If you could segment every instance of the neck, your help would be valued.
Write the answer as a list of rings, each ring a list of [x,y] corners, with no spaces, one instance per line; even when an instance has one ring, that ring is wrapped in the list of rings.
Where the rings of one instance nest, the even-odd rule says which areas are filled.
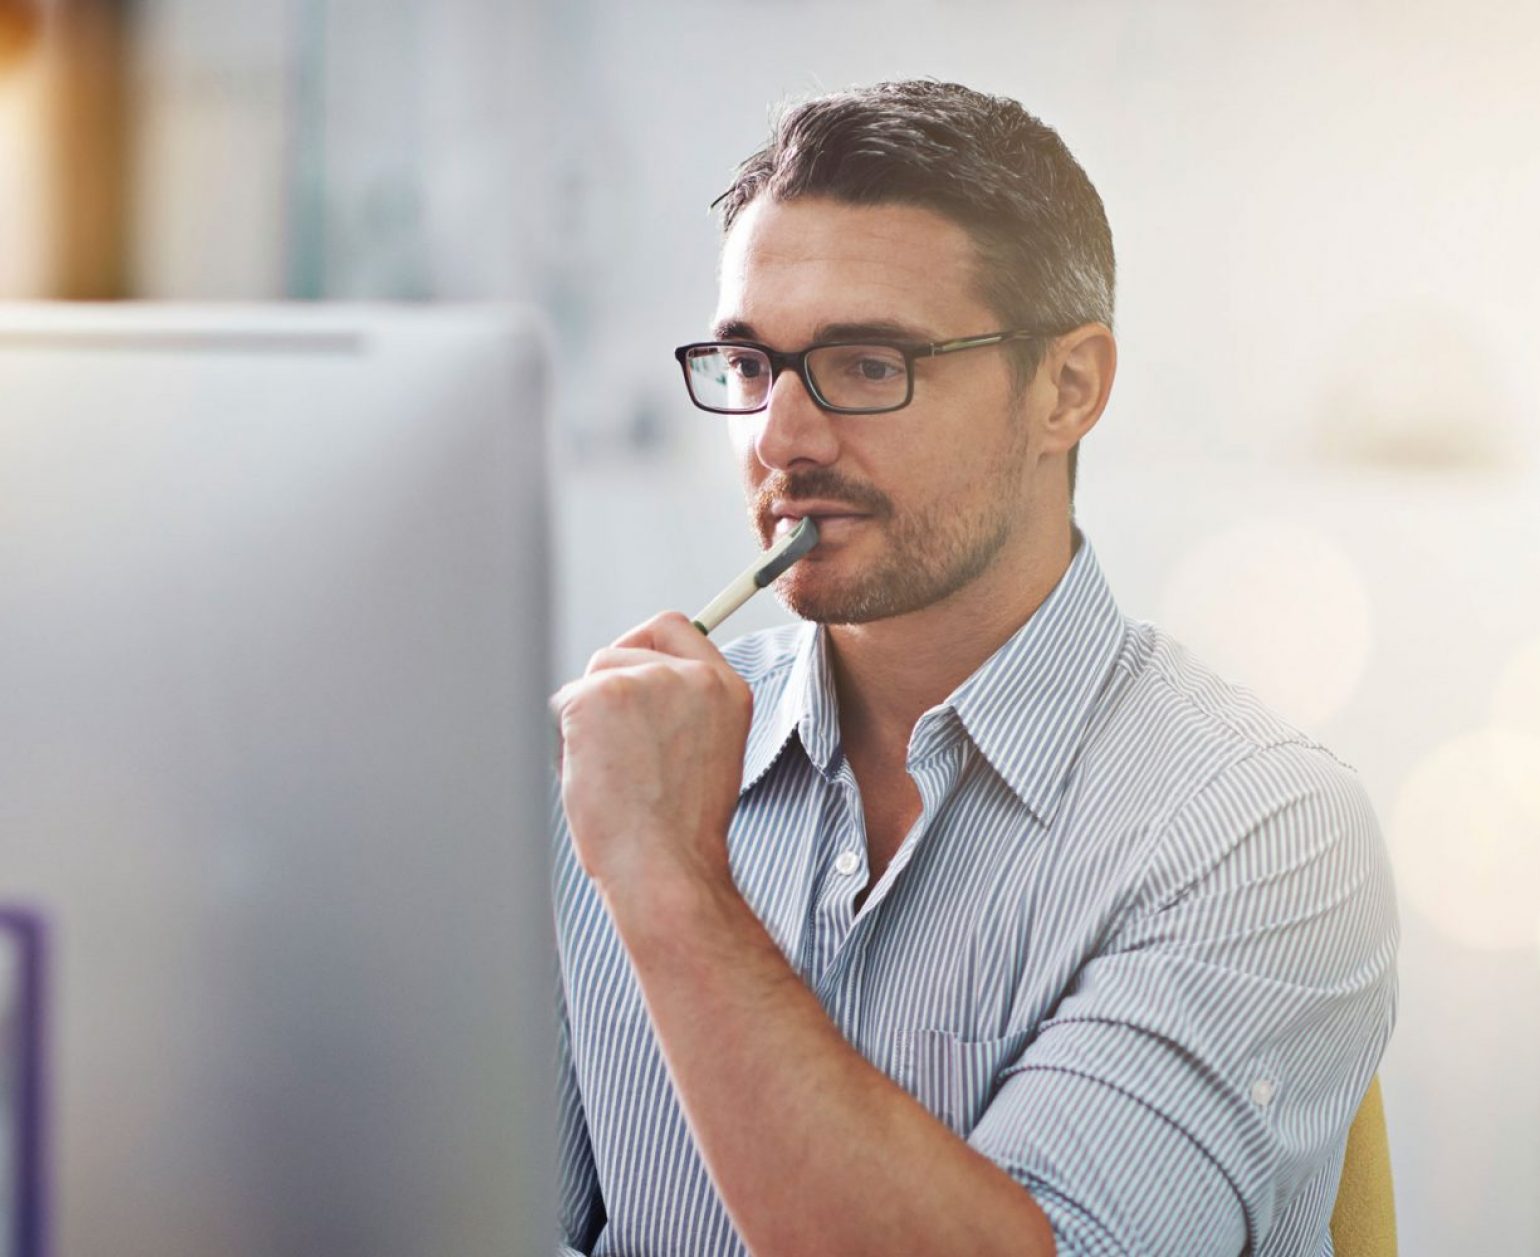
[[[831,660],[839,705],[841,733],[847,752],[858,758],[904,761],[910,736],[919,716],[945,699],[1027,621],[1063,577],[1072,557],[1072,535],[1068,519],[1060,517],[1059,524],[1036,538],[1036,544],[1018,553],[1002,552],[990,569],[963,589],[938,602],[913,612],[865,624],[832,626],[829,630]]]

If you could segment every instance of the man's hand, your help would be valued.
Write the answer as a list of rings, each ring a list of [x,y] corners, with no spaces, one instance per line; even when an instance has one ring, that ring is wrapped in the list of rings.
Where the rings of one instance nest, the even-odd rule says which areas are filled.
[[[593,656],[583,677],[561,688],[550,701],[563,740],[562,797],[578,860],[607,899],[650,883],[686,880],[724,888],[732,885],[725,838],[737,802],[752,707],[751,691],[716,648],[683,615],[669,611],[636,628]]]

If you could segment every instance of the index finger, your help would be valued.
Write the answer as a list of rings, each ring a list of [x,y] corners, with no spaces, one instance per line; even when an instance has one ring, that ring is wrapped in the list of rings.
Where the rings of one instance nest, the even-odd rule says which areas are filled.
[[[719,649],[682,613],[668,610],[626,633],[612,644],[614,648],[637,648],[648,649],[681,658],[692,659],[729,667]]]

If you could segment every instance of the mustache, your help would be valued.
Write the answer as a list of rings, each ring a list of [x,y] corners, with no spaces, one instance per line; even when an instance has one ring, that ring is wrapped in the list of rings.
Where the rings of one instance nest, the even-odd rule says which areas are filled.
[[[830,468],[821,467],[798,472],[773,474],[760,485],[751,504],[751,516],[764,532],[773,528],[772,503],[778,499],[801,500],[813,499],[830,500],[851,506],[855,511],[884,519],[893,515],[892,500],[874,487],[853,481]]]

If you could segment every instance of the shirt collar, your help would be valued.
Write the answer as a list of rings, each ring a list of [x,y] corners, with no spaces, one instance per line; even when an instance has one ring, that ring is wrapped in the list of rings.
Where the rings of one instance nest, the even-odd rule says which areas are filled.
[[[832,669],[828,655],[827,630],[821,625],[806,622],[801,627],[792,663],[778,696],[771,700],[768,717],[754,719],[745,752],[741,794],[758,781],[778,758],[795,730],[810,761],[828,778],[837,768],[840,746],[837,707]]]
[[[1122,646],[1125,624],[1089,541],[1078,526],[1071,525],[1075,550],[1063,577],[1027,621],[942,703],[921,717],[911,741],[911,759],[939,734],[958,723],[1003,781],[1045,826],[1057,807],[1070,766],[1107,675]],[[808,623],[803,628],[786,681],[765,719],[756,721],[746,749],[742,789],[747,790],[774,764],[795,730],[810,761],[826,777],[833,776],[840,759],[838,716],[826,628]]]
[[[1123,645],[1125,624],[1090,543],[1079,528],[1072,525],[1076,549],[1064,576],[1023,626],[953,692],[946,704],[960,719],[970,738],[1002,779],[1043,824],[1048,824],[1057,808],[1068,773],[1109,672]]]

